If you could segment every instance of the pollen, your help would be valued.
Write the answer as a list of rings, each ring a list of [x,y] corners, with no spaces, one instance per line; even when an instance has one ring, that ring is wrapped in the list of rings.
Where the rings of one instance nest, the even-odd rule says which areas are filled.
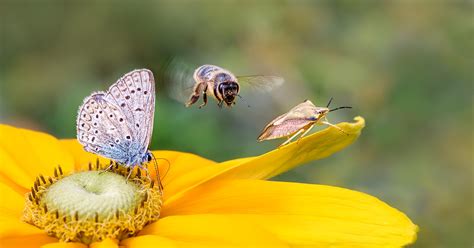
[[[64,242],[80,242],[87,244],[109,238],[121,240],[135,235],[148,224],[155,221],[159,218],[162,202],[162,190],[138,167],[134,170],[115,164],[102,165],[98,161],[95,165],[89,164],[89,170],[77,172],[66,175],[60,166],[55,169],[52,176],[47,177],[39,175],[31,188],[31,192],[27,193],[25,197],[25,207],[23,213],[23,221],[44,230],[48,235],[53,236]],[[130,177],[126,179],[130,172]]]

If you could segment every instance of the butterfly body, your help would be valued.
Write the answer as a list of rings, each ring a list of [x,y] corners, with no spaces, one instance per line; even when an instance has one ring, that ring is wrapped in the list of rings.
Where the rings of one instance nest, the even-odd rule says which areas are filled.
[[[113,160],[128,167],[140,166],[150,160],[151,154],[148,148],[153,127],[155,92],[154,80],[152,72],[146,69],[137,69],[126,74],[119,79],[105,92],[94,92],[90,96],[85,98],[84,102],[79,109],[77,121],[77,137],[79,142],[83,145],[85,150],[105,157]]]

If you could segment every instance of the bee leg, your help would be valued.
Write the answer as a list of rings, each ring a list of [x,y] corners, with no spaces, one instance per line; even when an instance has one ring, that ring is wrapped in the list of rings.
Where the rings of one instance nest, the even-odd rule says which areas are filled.
[[[192,95],[186,104],[186,107],[188,107],[195,103],[199,98],[199,95]]]
[[[335,128],[342,132],[343,133],[347,135],[350,135],[347,133],[341,128],[340,127],[328,122],[327,120],[325,121],[321,121],[321,123]]]
[[[300,129],[283,143],[277,148],[279,148],[289,143],[298,135],[302,132],[304,131],[304,129]]]
[[[202,86],[206,84],[204,83],[197,83],[194,88],[193,90],[193,94],[190,97],[187,103],[186,102],[186,107],[188,107],[195,103],[199,98],[200,96]]]
[[[205,91],[203,93],[203,103],[198,107],[200,108],[204,107],[207,103],[207,95]]]
[[[221,101],[218,103],[218,107],[222,109],[223,101]]]
[[[297,143],[299,143],[302,138],[316,125],[314,124],[310,126],[309,126],[299,138],[298,137]]]

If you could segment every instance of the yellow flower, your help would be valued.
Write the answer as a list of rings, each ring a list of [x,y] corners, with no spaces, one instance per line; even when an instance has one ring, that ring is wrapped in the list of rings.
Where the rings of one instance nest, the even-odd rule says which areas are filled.
[[[154,156],[168,159],[172,166],[163,181],[164,191],[161,213],[157,221],[149,224],[135,236],[121,240],[106,239],[101,242],[92,243],[90,247],[217,247],[288,247],[292,246],[313,247],[398,247],[412,243],[416,238],[417,228],[406,215],[372,196],[351,190],[331,186],[269,181],[263,180],[270,178],[306,162],[326,157],[346,147],[355,141],[364,125],[364,120],[358,116],[355,123],[338,123],[349,135],[343,135],[335,128],[328,128],[289,145],[256,157],[244,158],[218,163],[191,154],[171,151],[154,151]],[[59,242],[57,238],[48,236],[45,231],[21,221],[25,202],[25,196],[38,175],[50,175],[53,169],[60,164],[65,174],[85,169],[90,161],[96,161],[96,156],[84,151],[76,140],[58,140],[47,134],[0,125],[0,159],[2,167],[0,174],[0,247],[88,247],[84,244]]]

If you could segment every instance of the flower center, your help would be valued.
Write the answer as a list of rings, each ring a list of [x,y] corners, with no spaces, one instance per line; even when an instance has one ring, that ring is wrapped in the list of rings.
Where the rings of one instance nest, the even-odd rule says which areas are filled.
[[[115,164],[107,171],[103,170],[103,166],[98,163],[95,169],[89,164],[89,171],[76,172],[66,176],[60,167],[54,171],[54,176],[46,179],[41,175],[37,178],[31,192],[26,194],[26,202],[23,217],[24,221],[45,230],[49,235],[57,237],[62,241],[68,241],[81,242],[87,244],[109,238],[120,240],[134,235],[149,223],[158,220],[162,203],[162,192],[149,177],[142,175],[142,171],[138,167],[127,180],[130,169]]]

